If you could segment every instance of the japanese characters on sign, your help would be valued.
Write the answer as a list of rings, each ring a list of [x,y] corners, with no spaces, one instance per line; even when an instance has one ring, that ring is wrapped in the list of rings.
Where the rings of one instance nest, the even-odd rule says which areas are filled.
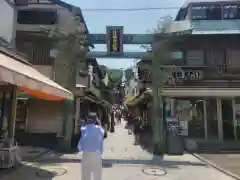
[[[108,39],[108,52],[111,53],[122,53],[123,51],[123,28],[121,27],[110,27],[112,26],[108,27],[107,31]]]
[[[114,29],[110,31],[110,52],[120,52],[121,48],[120,47],[120,33],[119,29]]]
[[[202,71],[189,70],[185,71],[173,72],[173,77],[177,79],[193,80],[198,80],[202,78]]]

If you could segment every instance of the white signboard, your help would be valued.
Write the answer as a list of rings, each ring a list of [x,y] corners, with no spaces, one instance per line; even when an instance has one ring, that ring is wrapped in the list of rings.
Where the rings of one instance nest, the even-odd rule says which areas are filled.
[[[184,136],[188,136],[188,121],[180,121],[180,125],[182,130],[181,131],[181,135]]]

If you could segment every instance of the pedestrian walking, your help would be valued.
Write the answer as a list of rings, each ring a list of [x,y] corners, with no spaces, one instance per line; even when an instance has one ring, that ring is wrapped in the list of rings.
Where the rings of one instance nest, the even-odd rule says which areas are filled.
[[[115,132],[115,127],[114,129],[115,123],[114,112],[112,109],[110,117],[111,115],[110,119],[111,117],[110,130],[111,133]]]
[[[134,126],[134,130],[135,140],[134,144],[137,145],[139,144],[140,134],[142,130],[142,123],[141,118],[136,117],[138,118],[135,119]]]
[[[128,133],[130,135],[133,133],[134,129],[134,116],[129,112],[127,117],[127,121]]]
[[[82,132],[81,137],[78,144],[78,151],[83,153],[82,156],[82,160],[81,164],[82,170],[82,179],[80,180],[91,180],[92,174],[94,180],[102,180],[102,160],[103,146],[104,134],[104,130],[100,124],[99,125],[98,119],[96,115],[96,113],[89,113],[87,117],[87,125],[81,129]]]
[[[121,110],[119,108],[117,111],[117,120],[118,124],[121,124],[121,116],[122,118],[121,114]]]

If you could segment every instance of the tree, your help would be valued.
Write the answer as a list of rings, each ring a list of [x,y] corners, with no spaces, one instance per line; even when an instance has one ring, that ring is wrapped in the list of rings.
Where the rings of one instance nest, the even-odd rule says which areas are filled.
[[[125,71],[125,73],[127,81],[129,81],[132,77],[133,79],[134,74],[133,73],[133,69],[131,68],[127,68]]]
[[[115,81],[113,82],[121,80],[122,72],[120,69],[108,69],[108,74],[112,81]]]
[[[66,32],[64,28],[56,27],[49,29],[42,27],[42,29],[46,32],[48,36],[52,41],[52,45],[53,49],[52,48],[51,55],[56,59],[55,64],[57,71],[55,75],[55,78],[58,83],[72,91],[76,90],[75,89],[75,83],[76,73],[81,69],[86,68],[85,64],[87,63],[85,57],[88,50],[90,46],[88,43],[86,36],[86,32],[85,25],[80,22],[79,17],[74,17],[72,20],[72,24],[73,26],[71,32]]]
[[[71,23],[72,27],[68,27],[64,28],[56,27],[49,29],[42,27],[42,29],[48,36],[52,41],[53,48],[51,52],[51,56],[55,57],[55,80],[60,84],[71,91],[74,92],[76,88],[76,74],[81,70],[87,67],[86,64],[87,63],[85,58],[86,54],[89,49],[90,45],[87,40],[86,36],[86,32],[85,25],[81,23],[79,17],[75,17],[74,14]],[[74,126],[73,120],[74,106],[73,102],[66,102],[66,108],[64,112],[63,123],[62,136],[63,138],[60,145],[62,149],[66,149],[70,148],[71,142],[71,138],[73,131],[73,124]]]
[[[153,37],[153,43],[149,46],[143,46],[148,52],[146,57],[142,57],[151,60],[151,67],[150,67],[152,74],[152,79],[153,101],[153,109],[152,114],[153,120],[152,124],[153,132],[153,149],[155,154],[161,155],[165,153],[165,138],[166,132],[164,116],[164,99],[162,95],[163,87],[169,80],[169,78],[172,78],[172,72],[176,70],[177,66],[171,64],[172,54],[171,55],[173,45],[182,35],[191,33],[192,30],[187,27],[179,27],[173,25],[175,25],[170,16],[163,17],[163,21],[159,22],[156,28],[152,31]]]

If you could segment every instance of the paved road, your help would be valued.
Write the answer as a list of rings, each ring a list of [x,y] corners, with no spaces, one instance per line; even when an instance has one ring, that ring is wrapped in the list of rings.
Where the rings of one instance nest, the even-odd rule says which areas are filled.
[[[117,125],[115,134],[109,134],[109,137],[105,141],[104,164],[104,169],[103,180],[113,180],[111,179],[120,180],[153,180],[157,179],[166,180],[200,180],[204,179],[209,180],[233,180],[232,178],[204,164],[193,156],[189,154],[186,154],[182,156],[165,156],[163,161],[159,158],[155,157],[143,150],[138,146],[133,145],[133,136],[128,134],[123,125]],[[38,180],[42,179],[47,180],[72,180],[76,179],[80,180],[80,160],[81,158],[79,154],[60,154],[49,152],[36,162],[26,164],[21,168],[14,172],[2,178],[1,180],[11,180],[15,179],[22,180]],[[162,175],[165,171],[166,174]]]

